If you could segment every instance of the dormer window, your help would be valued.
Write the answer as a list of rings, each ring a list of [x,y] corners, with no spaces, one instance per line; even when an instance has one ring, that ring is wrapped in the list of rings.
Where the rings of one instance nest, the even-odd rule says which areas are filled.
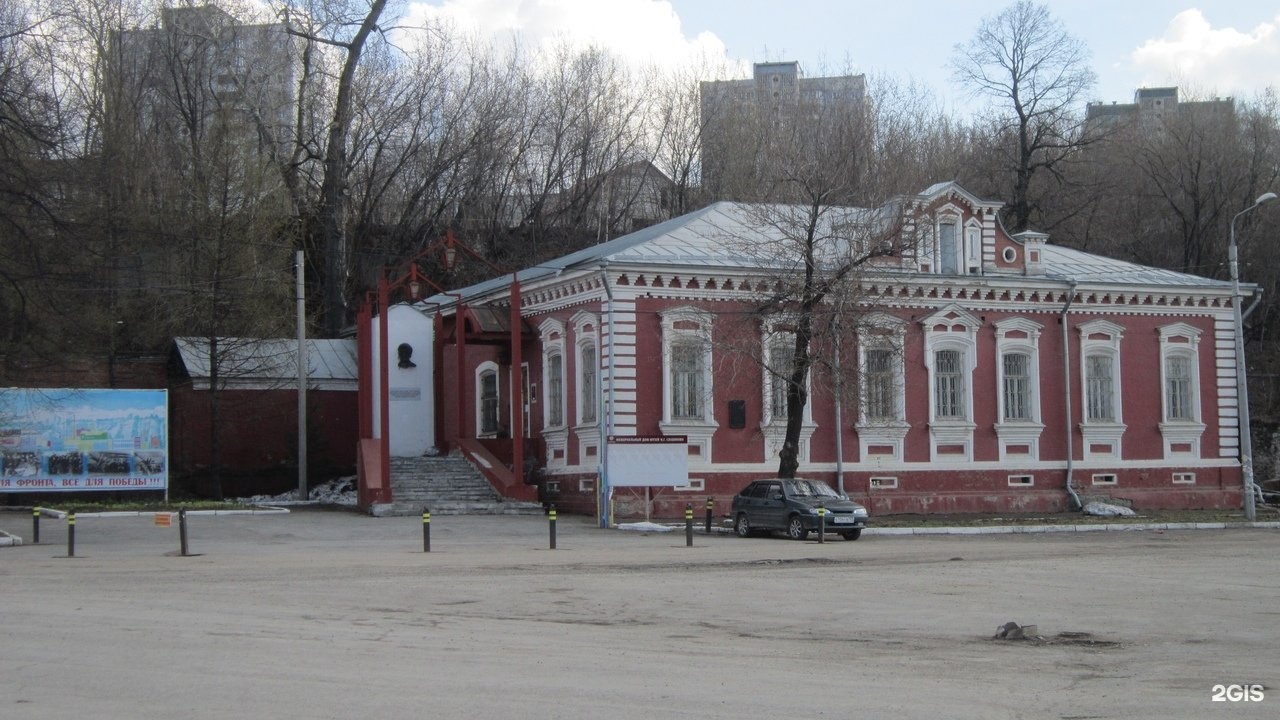
[[[959,269],[960,250],[958,244],[957,226],[953,223],[946,222],[939,225],[938,242],[938,250],[939,256],[938,261],[939,271],[943,274],[957,274]]]

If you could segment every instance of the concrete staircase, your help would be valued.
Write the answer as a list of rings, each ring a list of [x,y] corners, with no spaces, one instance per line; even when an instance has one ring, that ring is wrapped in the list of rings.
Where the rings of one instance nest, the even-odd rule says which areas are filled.
[[[543,513],[541,504],[504,499],[478,470],[459,453],[446,456],[392,457],[390,465],[392,503],[374,507],[374,514],[381,516],[420,515],[425,505],[433,515],[500,514],[535,515]]]

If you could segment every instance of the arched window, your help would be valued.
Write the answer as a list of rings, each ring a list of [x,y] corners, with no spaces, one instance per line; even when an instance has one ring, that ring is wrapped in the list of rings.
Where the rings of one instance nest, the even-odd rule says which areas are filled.
[[[1039,389],[1039,364],[1038,341],[1043,326],[1033,321],[1018,316],[996,321],[998,408],[998,420],[995,427],[999,440],[1000,456],[1002,460],[1018,456],[1036,460],[1039,456],[1039,439],[1044,427],[1041,421]]]
[[[564,388],[563,355],[558,349],[547,353],[546,358],[546,382],[547,386],[546,409],[546,425],[547,429],[558,428],[564,426]]]
[[[929,377],[930,411],[929,425],[933,461],[938,462],[967,462],[972,460],[974,424],[973,420],[972,375],[977,365],[977,332],[982,320],[955,304],[940,309],[922,320],[925,337],[925,362]]]
[[[1084,439],[1086,459],[1118,459],[1122,458],[1121,443],[1126,427],[1123,423],[1121,398],[1121,346],[1123,327],[1104,320],[1095,320],[1079,325],[1081,338],[1082,406],[1081,431]]]
[[[689,445],[689,462],[694,465],[710,462],[712,437],[716,428],[710,400],[712,391],[711,346],[712,314],[694,307],[681,307],[662,311],[663,416],[660,427],[665,434],[687,436]]]
[[[1162,393],[1162,421],[1160,425],[1166,457],[1183,457],[1194,458],[1200,456],[1200,442],[1205,426],[1201,421],[1199,370],[1199,329],[1185,323],[1177,323],[1159,328],[1161,357]]]
[[[596,346],[593,341],[584,341],[579,344],[579,356],[578,360],[579,380],[577,391],[579,402],[579,424],[587,424],[596,422],[598,414],[599,395],[598,390],[598,364]]]
[[[484,362],[476,369],[476,399],[477,407],[476,420],[478,437],[495,437],[501,429],[500,420],[500,388],[498,366],[492,362]]]

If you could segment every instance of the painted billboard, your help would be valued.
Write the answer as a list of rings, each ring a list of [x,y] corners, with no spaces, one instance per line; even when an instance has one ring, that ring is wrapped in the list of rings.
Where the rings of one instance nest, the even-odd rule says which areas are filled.
[[[0,389],[0,492],[166,490],[168,477],[167,390],[45,389]]]

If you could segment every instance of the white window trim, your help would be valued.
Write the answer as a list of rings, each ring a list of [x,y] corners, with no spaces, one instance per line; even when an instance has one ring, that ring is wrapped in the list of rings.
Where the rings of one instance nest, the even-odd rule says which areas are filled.
[[[971,275],[981,275],[983,270],[982,223],[975,218],[970,218],[964,225],[964,251],[966,272]]]
[[[500,367],[495,361],[484,361],[477,366],[474,371],[475,437],[480,438],[494,438],[502,428],[501,423],[500,410],[502,402],[502,387]],[[483,406],[481,377],[488,372],[494,372],[496,380],[497,405],[499,409],[498,426],[494,432],[483,432],[482,427]]]
[[[1126,426],[1123,422],[1121,343],[1124,328],[1105,320],[1094,320],[1080,324],[1077,328],[1080,335],[1080,349],[1079,362],[1081,382],[1080,386],[1081,418],[1080,427],[1084,446],[1083,453],[1086,460],[1109,460],[1122,458],[1122,441]],[[1113,384],[1112,395],[1114,422],[1090,421],[1088,417],[1088,356],[1096,353],[1105,354],[1111,358]],[[1094,452],[1093,447],[1103,444],[1112,448],[1110,452]],[[1106,335],[1105,339],[1091,339],[1090,335]]]
[[[784,443],[787,419],[785,415],[774,418],[772,405],[774,384],[777,379],[771,369],[771,354],[774,344],[780,342],[794,344],[795,331],[778,328],[788,324],[784,319],[764,324],[761,331],[762,353],[762,408],[760,428],[764,439],[764,458],[766,462],[776,459]],[[806,377],[805,391],[810,400],[804,405],[797,458],[801,462],[810,462],[810,440],[817,427],[812,415],[812,367]]]
[[[931,458],[933,462],[946,464],[971,463],[973,458],[973,436],[976,426],[973,420],[973,377],[977,367],[977,333],[982,321],[955,303],[942,308],[921,320],[925,335],[924,360],[927,369]],[[964,413],[962,418],[939,418],[937,414],[935,386],[935,353],[944,350],[958,351],[964,365]],[[938,453],[939,446],[957,446],[964,448],[962,453]]]
[[[599,319],[595,314],[583,311],[576,314],[571,318],[574,333],[575,347],[574,370],[575,424],[574,431],[577,441],[577,463],[582,466],[600,458],[601,432],[600,420],[603,416],[603,388],[601,380],[600,346],[599,337]],[[584,410],[582,386],[583,352],[588,345],[595,349],[595,406],[596,419],[588,421],[583,419]]]
[[[934,211],[931,218],[920,224],[917,255],[919,266],[928,265],[930,274],[943,274],[943,265],[941,242],[942,226],[949,225],[954,228],[955,245],[953,258],[957,276],[982,273],[983,264],[982,249],[982,224],[975,217],[965,221],[964,208],[949,202]]]
[[[1178,458],[1198,458],[1201,454],[1201,439],[1206,426],[1202,421],[1199,345],[1201,330],[1185,323],[1176,323],[1159,328],[1161,395],[1162,420],[1159,427],[1163,437],[1164,457],[1169,459]],[[1179,356],[1189,358],[1191,388],[1190,399],[1191,419],[1169,420],[1167,377],[1168,359]],[[1176,445],[1188,445],[1190,450],[1174,451]]]
[[[567,467],[567,417],[565,405],[567,392],[566,381],[568,366],[565,348],[565,324],[557,319],[549,318],[542,322],[539,328],[542,345],[542,433],[546,454],[546,467]],[[552,427],[550,421],[551,405],[554,398],[551,391],[550,374],[550,357],[558,353],[561,359],[560,406],[561,424]]]
[[[872,465],[903,462],[905,437],[910,427],[905,418],[905,372],[903,348],[907,323],[903,319],[882,313],[873,313],[866,318],[859,336],[858,351],[859,383],[863,382],[866,369],[866,349],[890,349],[895,379],[894,416],[891,420],[867,420],[864,401],[858,403],[858,419],[855,426],[859,440],[859,457],[861,461]],[[878,454],[872,456],[868,450],[873,446],[887,446],[893,448],[893,455]]]
[[[1002,462],[1007,459],[1009,446],[1028,446],[1031,460],[1039,459],[1039,440],[1045,427],[1042,421],[1041,410],[1038,342],[1043,326],[1025,318],[1011,317],[996,322],[996,356],[997,420],[995,428],[999,441],[999,457]],[[1030,418],[1026,420],[1005,421],[1004,355],[1015,352],[1029,355]],[[1010,333],[1021,333],[1027,337],[1010,337]]]
[[[689,455],[689,465],[695,467],[711,465],[713,435],[718,426],[714,419],[713,395],[712,350],[711,336],[714,317],[712,313],[695,307],[683,306],[659,312],[662,329],[662,419],[658,425],[665,435],[686,435],[689,445],[698,449]],[[671,376],[671,348],[674,341],[695,338],[701,343],[703,350],[702,377],[702,418],[673,418],[671,414],[672,397]],[[692,323],[697,325],[697,329],[676,328],[676,323]]]

